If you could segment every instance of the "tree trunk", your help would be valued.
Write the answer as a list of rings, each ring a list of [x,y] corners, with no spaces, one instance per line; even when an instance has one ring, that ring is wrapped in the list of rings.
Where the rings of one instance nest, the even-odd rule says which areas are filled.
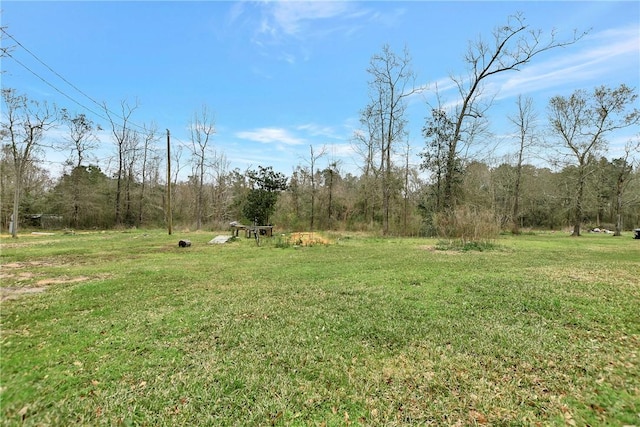
[[[200,173],[198,185],[197,205],[196,222],[196,229],[200,231],[202,224],[203,208],[204,176],[204,160],[200,167]]]
[[[79,215],[80,193],[79,186],[80,174],[79,176],[80,170],[79,164],[73,172],[72,170],[73,178],[73,211],[71,224],[72,224],[74,228],[78,228],[79,220]]]
[[[585,165],[580,165],[579,176],[578,193],[576,199],[575,211],[574,216],[574,225],[573,229],[572,236],[578,237],[582,235],[580,232],[582,219],[583,215],[583,210],[582,206],[583,198],[585,183]]]
[[[116,225],[122,225],[121,210],[121,202],[122,180],[122,172],[123,167],[122,152],[119,152],[119,161],[117,179],[116,189],[115,208],[115,221]]]
[[[13,210],[12,219],[13,217],[11,234],[14,239],[18,237],[17,232],[18,232],[19,214],[20,189],[21,184],[21,180],[20,176],[23,174],[19,173],[21,174],[16,174],[16,180],[14,192]]]
[[[622,183],[620,179],[618,179],[616,187],[616,220],[614,236],[621,236],[621,232],[623,227],[622,220]]]
[[[518,165],[516,169],[516,178],[514,188],[514,203],[513,208],[512,229],[512,233],[516,235],[520,235],[520,209],[519,205],[520,193],[520,186],[522,171],[521,161],[520,159]]]

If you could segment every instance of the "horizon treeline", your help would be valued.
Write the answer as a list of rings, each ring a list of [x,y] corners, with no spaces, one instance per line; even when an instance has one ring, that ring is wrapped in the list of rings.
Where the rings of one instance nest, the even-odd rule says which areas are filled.
[[[120,182],[121,195],[117,209],[118,172],[107,172],[96,164],[68,166],[60,177],[54,177],[34,161],[29,163],[24,174],[19,213],[22,227],[39,227],[85,229],[107,229],[120,227],[158,228],[167,227],[167,193],[166,176],[159,158],[150,152],[146,167],[141,157],[129,160]],[[494,166],[474,160],[461,166],[457,195],[457,211],[466,211],[468,218],[482,218],[502,230],[511,230],[515,220],[521,229],[561,230],[573,226],[576,183],[580,176],[577,165],[568,165],[556,170],[524,163],[521,170],[518,219],[513,217],[517,166],[506,162]],[[280,232],[322,230],[363,231],[384,233],[384,205],[381,187],[384,183],[375,173],[358,175],[342,172],[337,162],[321,165],[317,158],[312,171],[309,163],[297,166],[281,187],[275,190],[268,222]],[[251,192],[261,191],[255,180],[256,171],[229,170],[224,161],[218,161],[200,177],[195,173],[184,180],[172,179],[172,219],[174,227],[193,230],[225,230],[233,220],[250,225],[256,218],[246,206],[252,201]],[[393,168],[391,180],[388,235],[405,236],[432,236],[442,234],[436,222],[438,211],[438,185],[433,179],[425,179],[422,167]],[[582,226],[615,229],[618,212],[616,206],[621,167],[630,167],[619,159],[608,159],[604,156],[590,159],[583,203]],[[637,169],[629,172],[620,220],[626,230],[640,226],[640,173]],[[3,233],[8,230],[12,212],[11,200],[14,192],[15,174],[10,166],[10,151],[4,144],[0,161],[1,217]],[[38,220],[42,213],[56,218],[45,223]]]

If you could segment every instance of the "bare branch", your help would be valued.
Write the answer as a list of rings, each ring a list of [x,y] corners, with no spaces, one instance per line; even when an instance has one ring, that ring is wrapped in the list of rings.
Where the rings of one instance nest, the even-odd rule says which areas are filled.
[[[453,171],[458,150],[457,146],[469,128],[473,129],[468,122],[478,120],[491,104],[492,99],[484,100],[482,96],[484,83],[494,76],[506,72],[519,70],[525,65],[541,54],[552,49],[564,47],[575,43],[587,33],[579,34],[574,32],[573,37],[566,40],[559,40],[554,30],[546,38],[541,30],[530,29],[526,22],[523,14],[519,13],[508,18],[505,25],[496,27],[493,32],[493,39],[491,45],[480,38],[475,42],[470,43],[464,58],[468,68],[468,79],[461,78],[453,79],[458,88],[461,99],[456,115],[455,128],[447,162],[449,171]],[[452,188],[454,176],[447,175],[445,181],[445,199],[450,208],[456,203]]]

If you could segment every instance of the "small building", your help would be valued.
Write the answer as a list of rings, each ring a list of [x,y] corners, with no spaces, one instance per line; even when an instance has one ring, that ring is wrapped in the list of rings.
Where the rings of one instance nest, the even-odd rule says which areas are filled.
[[[63,227],[63,221],[64,219],[62,215],[50,214],[31,214],[25,216],[25,225],[28,227],[40,228],[45,229],[59,229]]]

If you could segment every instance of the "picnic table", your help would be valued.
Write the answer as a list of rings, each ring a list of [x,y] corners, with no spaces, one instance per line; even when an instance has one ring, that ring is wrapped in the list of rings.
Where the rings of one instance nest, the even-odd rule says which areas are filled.
[[[253,225],[249,226],[240,224],[231,224],[232,236],[238,237],[239,233],[241,230],[245,231],[246,238],[248,238],[260,236],[271,237],[273,230],[273,226],[259,226]]]

